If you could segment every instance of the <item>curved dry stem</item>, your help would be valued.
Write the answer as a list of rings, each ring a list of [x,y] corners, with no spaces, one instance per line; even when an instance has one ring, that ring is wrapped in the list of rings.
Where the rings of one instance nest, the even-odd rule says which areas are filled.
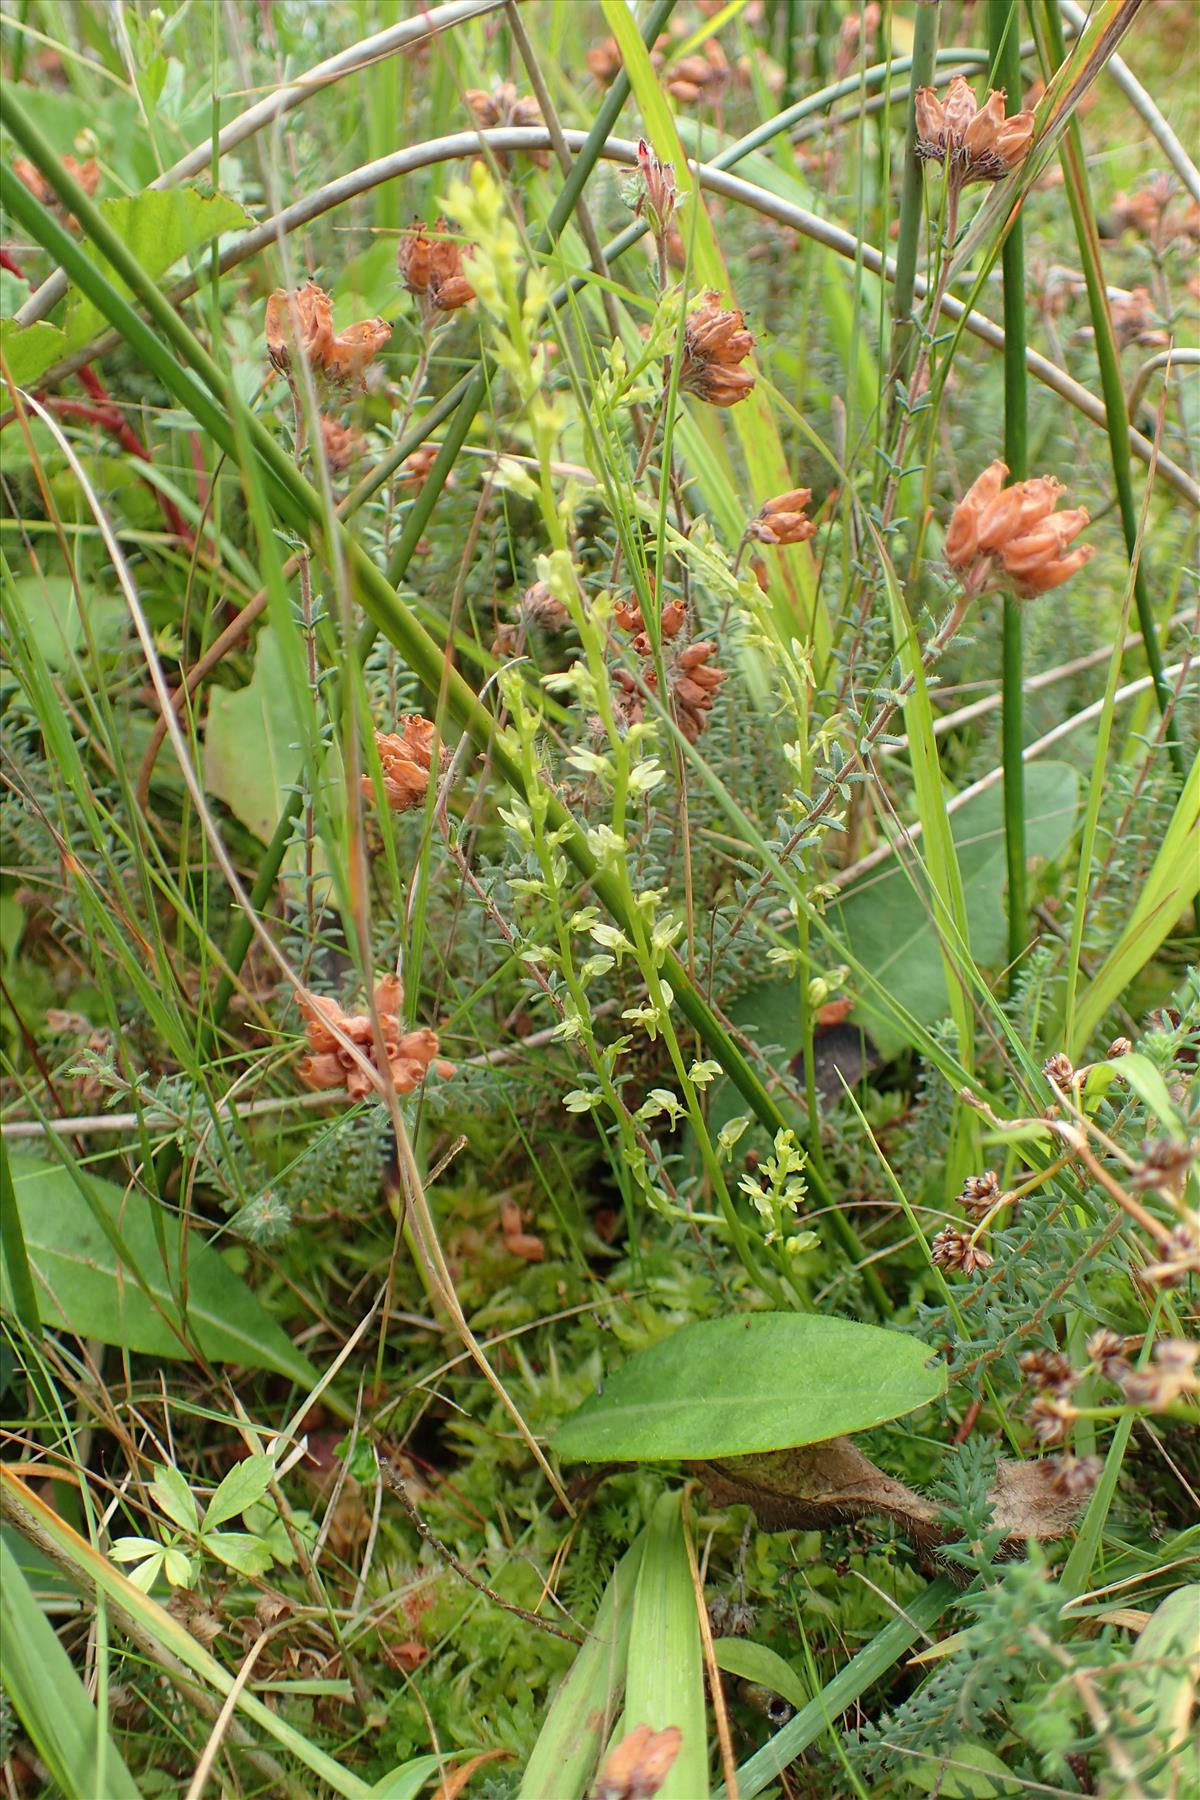
[[[211,169],[214,155],[224,155],[325,88],[461,22],[499,8],[504,0],[446,0],[446,4],[418,12],[415,16],[372,35],[320,63],[301,76],[263,98],[222,129],[217,138],[202,142],[148,185],[154,190],[164,190]],[[59,268],[43,282],[16,315],[16,323],[21,326],[43,320],[68,290],[69,280]]]

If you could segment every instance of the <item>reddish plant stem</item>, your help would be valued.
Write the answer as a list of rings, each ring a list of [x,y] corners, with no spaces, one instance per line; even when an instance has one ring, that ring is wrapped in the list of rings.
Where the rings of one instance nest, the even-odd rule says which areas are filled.
[[[96,403],[95,410],[83,408],[79,402],[49,402],[60,413],[73,412],[75,416],[94,418],[94,422],[111,433],[124,451],[139,461],[150,463],[152,459],[149,452],[129,423],[120,406],[111,396],[93,367],[85,364],[78,372],[79,382]],[[194,536],[175,503],[155,487],[154,490],[168,527],[191,552],[195,547]]]
[[[0,246],[0,267],[24,280],[24,274],[19,264],[7,248]]]

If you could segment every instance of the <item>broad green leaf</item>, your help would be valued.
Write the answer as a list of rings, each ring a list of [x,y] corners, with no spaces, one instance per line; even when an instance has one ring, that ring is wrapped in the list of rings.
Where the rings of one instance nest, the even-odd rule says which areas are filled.
[[[286,801],[286,790],[298,780],[303,763],[282,649],[273,628],[267,626],[258,634],[253,679],[241,690],[215,689],[211,696],[205,738],[204,775],[208,791],[223,801],[242,824],[262,841],[269,843]]]
[[[810,1697],[806,1682],[785,1659],[767,1646],[746,1638],[720,1638],[714,1640],[713,1649],[717,1666],[724,1672],[754,1683],[777,1694],[797,1709],[806,1705]]]
[[[195,1499],[185,1478],[177,1468],[165,1463],[157,1468],[151,1484],[151,1491],[160,1510],[185,1532],[195,1535],[199,1528],[199,1516]]]
[[[254,1454],[238,1462],[225,1476],[214,1493],[205,1511],[204,1524],[205,1532],[229,1519],[239,1515],[262,1498],[274,1477],[275,1467],[271,1458],[264,1454]]]
[[[0,1681],[57,1789],[69,1800],[93,1800],[102,1789],[106,1800],[138,1800],[139,1790],[105,1728],[60,1640],[41,1608],[7,1542],[0,1538],[0,1593],[3,1599],[3,1627],[0,1631]]]
[[[136,195],[100,201],[100,210],[134,256],[145,273],[156,280],[183,259],[228,231],[244,231],[254,223],[241,204],[222,194],[205,195],[187,186],[164,191],[148,189]],[[108,326],[106,316],[90,301],[74,294],[68,306],[67,335],[71,349],[79,346]],[[128,296],[129,290],[90,244],[84,244],[93,260],[119,291]]]
[[[160,1218],[168,1254],[165,1270],[160,1257],[151,1197],[84,1175],[93,1205],[104,1214],[145,1276],[152,1298],[148,1298],[125,1267],[119,1267],[117,1253],[67,1169],[14,1155],[11,1165],[26,1249],[36,1286],[42,1323],[161,1358],[183,1358],[188,1353],[167,1320],[180,1321],[180,1221],[165,1210]],[[308,1388],[320,1378],[248,1288],[198,1232],[191,1233],[187,1248],[187,1314],[184,1332],[212,1361],[273,1370]],[[7,1262],[0,1262],[0,1305],[13,1306],[13,1295]]]
[[[627,1729],[647,1723],[655,1732],[676,1725],[682,1734],[678,1755],[658,1791],[659,1800],[703,1800],[708,1794],[708,1755],[702,1648],[679,1492],[660,1494],[650,1518],[635,1594],[626,1683],[625,1716]]]
[[[945,1369],[929,1365],[932,1351],[915,1337],[834,1317],[764,1312],[697,1322],[633,1356],[556,1432],[551,1445],[563,1462],[688,1460],[742,1455],[794,1447],[860,1431],[916,1409],[945,1391]]]
[[[255,1578],[266,1575],[273,1561],[269,1547],[260,1540],[246,1533],[217,1532],[203,1536],[203,1547],[223,1562],[248,1578]]]
[[[135,1563],[161,1552],[162,1547],[156,1539],[140,1536],[125,1536],[113,1541],[109,1553],[113,1560],[119,1563]]]
[[[0,319],[0,347],[13,380],[19,386],[31,386],[51,366],[68,353],[71,346],[65,331],[44,321],[39,321],[24,327],[19,326],[10,318]]]
[[[1174,1800],[1196,1800],[1200,1793],[1200,1762],[1195,1753],[1194,1717],[1200,1696],[1200,1584],[1178,1587],[1159,1604],[1139,1636],[1125,1671],[1120,1697],[1123,1712],[1138,1719],[1143,1734],[1137,1755],[1143,1767],[1168,1757],[1174,1760],[1179,1784],[1170,1788]],[[1110,1776],[1102,1782],[1101,1793],[1109,1800],[1129,1790]]]
[[[99,208],[140,262],[145,272],[156,279],[187,255],[197,251],[225,232],[247,229],[254,222],[239,203],[223,195],[203,195],[193,188],[181,187],[166,191],[150,190],[131,196],[100,201]],[[21,329],[10,320],[0,321],[0,342],[15,382],[30,385],[61,357],[80,347],[106,328],[107,318],[95,305],[75,291],[69,301],[65,329],[41,321]],[[89,243],[82,246],[123,295],[129,291]]]
[[[253,678],[241,690],[215,689],[211,697],[205,739],[204,773],[208,790],[227,804],[235,817],[262,841],[269,842],[284,805],[286,790],[297,780],[302,766],[302,753],[297,741],[294,711],[288,698],[287,677],[282,650],[272,628],[264,627],[257,640]]]
[[[928,900],[916,891],[904,870],[894,860],[843,897],[835,912],[854,955],[919,1024],[930,1025],[946,1013],[948,1005],[946,980]],[[1002,787],[998,785],[970,801],[952,816],[953,839],[961,876],[972,958],[980,967],[997,967],[1006,957],[1006,922],[1003,901],[1006,874]],[[1063,852],[1073,832],[1078,802],[1078,776],[1068,763],[1037,762],[1026,770],[1027,849],[1029,857],[1051,862]],[[897,1022],[863,1008],[863,1023],[885,1056],[893,1055],[906,1042]],[[784,1048],[799,1048],[798,1023],[795,1042]]]

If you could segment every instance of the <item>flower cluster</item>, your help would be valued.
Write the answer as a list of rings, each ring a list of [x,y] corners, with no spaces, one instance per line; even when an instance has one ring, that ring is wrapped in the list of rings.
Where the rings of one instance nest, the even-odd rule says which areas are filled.
[[[755,384],[754,372],[741,366],[754,347],[754,336],[745,326],[744,315],[740,309],[722,307],[719,294],[710,290],[705,295],[700,306],[689,315],[684,329],[684,345],[679,377],[679,387],[713,406],[728,408],[747,398]]]
[[[918,90],[915,103],[917,135],[916,150],[917,156],[946,165],[949,177],[960,187],[975,181],[999,180],[1022,162],[1029,152],[1034,132],[1034,113],[1026,111],[1006,117],[1004,90],[990,90],[984,106],[979,108],[967,80],[961,74],[951,81],[944,103],[929,86]]]
[[[380,1073],[374,1029],[369,1014],[347,1015],[335,999],[301,991],[297,1001],[307,1022],[306,1035],[310,1055],[299,1065],[298,1075],[309,1088],[320,1090],[344,1089],[350,1100],[361,1100],[371,1093],[376,1085],[368,1071],[341,1040],[343,1036],[356,1046],[365,1062]],[[437,1057],[438,1038],[428,1027],[405,1033],[398,1016],[402,1000],[402,985],[395,975],[380,980],[374,991],[375,1008],[386,1058],[386,1076],[397,1094],[407,1094],[418,1086]],[[453,1073],[453,1065],[439,1061],[435,1066],[441,1074]]]
[[[78,231],[79,227],[74,216],[63,212],[56,193],[35,165],[24,159],[15,159],[12,166],[14,175],[42,205],[54,209],[63,217],[71,230]],[[69,153],[61,158],[63,170],[75,180],[88,198],[95,196],[102,175],[98,163],[93,157],[82,163]]]
[[[664,240],[670,232],[678,201],[675,173],[673,163],[663,163],[645,139],[639,139],[637,149],[638,165],[641,181],[635,209],[637,215],[645,218],[652,234],[659,240]]]
[[[400,272],[408,291],[418,297],[428,317],[434,312],[452,312],[470,303],[475,297],[474,289],[464,274],[463,254],[460,245],[448,236],[449,227],[446,218],[440,217],[433,228],[435,235],[431,238],[421,224],[416,223],[401,237],[397,257]]]
[[[363,434],[352,426],[342,424],[332,418],[323,415],[320,420],[320,427],[323,451],[329,468],[337,473],[343,471],[364,455],[366,448],[366,440]]]
[[[712,641],[681,642],[687,614],[683,602],[676,600],[662,606],[658,628],[666,651],[665,671],[673,718],[689,743],[695,743],[707,724],[709,712],[727,672],[712,662],[717,647]],[[615,671],[622,715],[628,724],[639,723],[644,716],[644,696],[658,693],[658,672],[650,665],[654,649],[639,606],[629,601],[617,604],[614,613],[617,624],[632,635],[632,648],[645,665],[636,677],[623,668]]]
[[[955,1226],[946,1226],[936,1234],[931,1243],[931,1259],[933,1263],[944,1268],[957,1269],[968,1275],[991,1266],[995,1259],[972,1240],[970,1236]]]
[[[424,803],[434,765],[436,730],[433,722],[418,715],[407,715],[400,720],[400,732],[393,734],[376,733],[376,745],[382,769],[384,788],[389,808],[395,812],[407,812]],[[373,799],[375,792],[373,777],[369,774],[362,777],[362,789],[366,798]],[[438,753],[438,768],[445,766],[446,752],[443,746]]]
[[[946,562],[962,578],[965,591],[973,597],[998,581],[1007,580],[1021,598],[1039,595],[1059,586],[1077,572],[1093,554],[1091,545],[1067,549],[1090,519],[1085,508],[1054,511],[1066,488],[1053,476],[1043,476],[1004,486],[1008,466],[996,459],[975,482],[954,511],[945,539]]]
[[[783,546],[805,541],[815,534],[816,527],[803,511],[811,499],[811,489],[798,488],[772,498],[763,505],[747,528],[747,536],[760,544],[774,546]]]
[[[699,52],[688,55],[671,65],[667,72],[666,90],[680,105],[691,105],[698,102],[713,103],[719,98],[729,79],[729,63],[719,42],[714,38],[708,38]]]
[[[266,342],[271,363],[283,373],[291,369],[297,357],[336,384],[344,384],[357,379],[362,384],[367,367],[391,337],[391,326],[382,317],[360,322],[335,335],[333,328],[331,297],[311,280],[300,290],[275,289],[268,298],[265,317]]]
[[[988,1170],[982,1174],[968,1176],[958,1197],[968,1216],[976,1220],[982,1219],[996,1205],[1001,1195],[1001,1184],[996,1170]]]
[[[467,91],[465,97],[476,124],[481,131],[501,127],[522,127],[541,126],[544,122],[539,104],[533,96],[519,96],[513,82],[503,82],[491,91],[472,89]],[[547,169],[550,164],[549,152],[544,150],[532,150],[527,153],[534,164]],[[509,165],[508,154],[501,152],[496,155],[497,164],[504,169]]]

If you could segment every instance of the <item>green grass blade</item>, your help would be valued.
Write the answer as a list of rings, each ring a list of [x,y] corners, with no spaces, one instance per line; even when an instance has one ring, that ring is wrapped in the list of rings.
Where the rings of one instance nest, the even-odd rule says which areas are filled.
[[[1026,948],[1028,903],[1025,801],[1023,702],[1024,697],[1023,620],[1019,603],[1007,594],[1002,604],[1002,747],[1006,841],[1009,978]],[[1010,225],[1002,247],[1004,351],[1004,457],[1014,482],[1028,477],[1028,387],[1026,357],[1025,276],[1023,223],[1019,213]],[[988,18],[990,42],[994,59],[992,81],[1015,99],[1021,92],[1018,0],[989,0]]]
[[[1181,785],[1185,782],[1186,765],[1174,713],[1174,693],[1166,678],[1145,559],[1139,553],[1138,509],[1132,484],[1127,407],[1114,329],[1108,303],[1096,220],[1077,116],[1069,121],[1060,154],[1065,186],[1071,210],[1085,280],[1106,415],[1111,464],[1127,554],[1135,572],[1134,590],[1140,631],[1160,713],[1167,721],[1166,740],[1168,752]],[[1046,0],[1043,13],[1049,45],[1058,64],[1064,60],[1065,50],[1060,11],[1055,0]]]
[[[34,1746],[65,1800],[94,1800],[102,1792],[106,1800],[139,1800],[140,1791],[104,1726],[62,1644],[39,1605],[9,1544],[0,1536],[0,1680]]]
[[[1103,1016],[1152,957],[1177,924],[1181,912],[1200,892],[1200,855],[1196,854],[1200,831],[1200,756],[1194,761],[1156,857],[1122,933],[1095,972],[1068,1023],[1069,1053],[1076,1058],[1084,1053]]]
[[[958,1596],[953,1583],[943,1576],[930,1584],[913,1600],[760,1750],[737,1769],[739,1800],[750,1800],[774,1781],[800,1754],[839,1719],[869,1687],[881,1679],[920,1638],[932,1630]],[[717,1789],[712,1800],[729,1800],[726,1788]]]
[[[639,1537],[614,1568],[590,1633],[553,1700],[525,1770],[518,1800],[581,1800],[621,1707],[632,1624],[634,1595],[644,1548],[644,1536]]]
[[[660,1495],[650,1521],[637,1585],[627,1672],[625,1719],[629,1729],[647,1723],[655,1732],[676,1725],[683,1736],[678,1757],[660,1791],[661,1800],[703,1800],[709,1792],[707,1734],[702,1651],[679,1492]]]

